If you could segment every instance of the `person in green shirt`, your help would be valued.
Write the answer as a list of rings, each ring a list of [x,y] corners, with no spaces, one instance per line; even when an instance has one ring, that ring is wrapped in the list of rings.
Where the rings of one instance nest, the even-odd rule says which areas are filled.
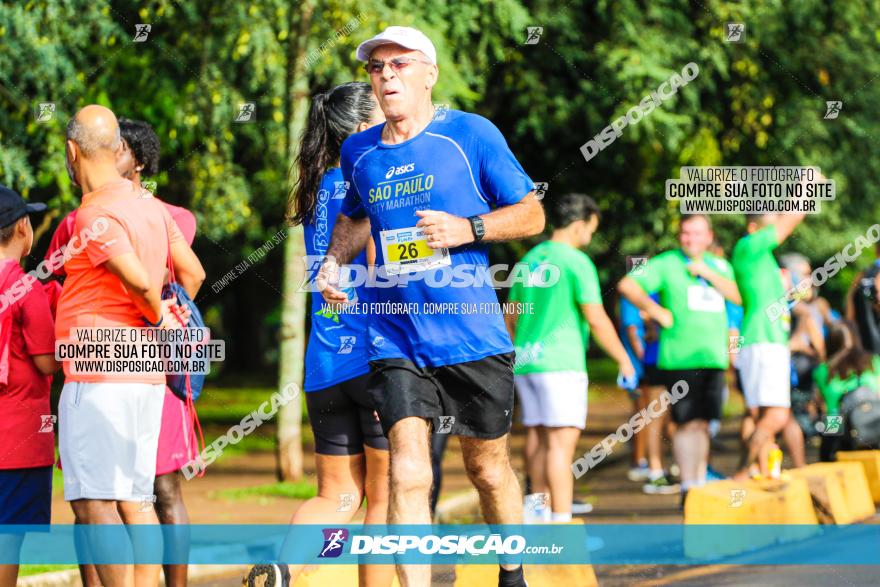
[[[634,268],[618,285],[619,292],[661,325],[658,368],[670,394],[678,381],[687,383],[687,394],[671,406],[672,419],[678,425],[673,438],[673,452],[680,468],[682,504],[689,488],[705,484],[710,447],[709,420],[720,419],[725,385],[724,374],[728,366],[728,321],[724,299],[740,305],[741,301],[731,266],[724,259],[707,252],[714,238],[710,220],[706,215],[688,215],[681,220],[679,235],[680,248],[664,252],[650,259],[646,265]],[[659,305],[648,296],[656,292],[660,297]]]
[[[753,467],[757,461],[761,475],[768,476],[770,472],[767,465],[770,450],[774,448],[776,435],[782,432],[791,417],[790,403],[791,361],[789,346],[790,315],[786,303],[779,303],[786,295],[781,272],[773,252],[794,230],[803,219],[804,213],[746,215],[747,235],[741,238],[734,247],[731,259],[738,286],[742,295],[744,312],[742,333],[743,341],[738,360],[743,393],[748,407],[755,421],[755,428],[745,445],[740,469],[734,478],[744,480],[756,472]]]
[[[813,371],[813,381],[824,406],[824,417],[820,455],[820,460],[824,462],[833,462],[837,451],[846,448],[847,441],[840,411],[840,402],[846,394],[863,386],[868,387],[880,394],[880,356],[865,350],[859,340],[858,329],[854,322],[843,320],[829,326],[827,348],[829,357],[827,361],[819,364]]]
[[[590,331],[602,348],[616,360],[622,375],[635,381],[635,370],[602,303],[601,290],[595,265],[581,249],[590,243],[599,222],[599,209],[594,199],[582,194],[569,194],[562,197],[550,211],[550,219],[554,227],[551,238],[530,250],[521,261],[534,273],[549,270],[558,274],[558,280],[551,286],[513,284],[508,300],[516,304],[516,312],[506,314],[507,325],[516,349],[515,382],[521,405],[523,425],[536,431],[537,441],[533,451],[527,455],[527,469],[531,480],[533,495],[527,497],[527,506],[541,494],[550,492],[551,522],[570,521],[574,481],[571,470],[576,445],[586,421],[588,381],[586,355]],[[533,311],[520,313],[526,307]]]

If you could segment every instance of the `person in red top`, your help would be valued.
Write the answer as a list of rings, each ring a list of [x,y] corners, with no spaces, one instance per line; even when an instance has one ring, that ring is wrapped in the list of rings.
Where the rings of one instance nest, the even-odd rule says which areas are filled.
[[[186,409],[185,404],[166,387],[158,445],[154,488],[156,513],[161,524],[188,524],[189,520],[181,492],[179,469],[199,453],[192,424],[192,415]],[[116,167],[119,174],[141,186],[143,176],[155,176],[159,170],[160,141],[150,124],[143,121],[120,118],[121,149],[117,152]],[[77,210],[73,210],[60,222],[53,235],[45,257],[48,262],[57,251],[69,244],[75,229]],[[196,218],[189,210],[163,201],[165,207],[186,241],[191,247],[196,231]],[[195,297],[204,279],[204,274],[194,273],[191,267],[175,266],[175,277],[191,298]],[[187,565],[176,565],[164,565],[165,583],[170,587],[187,585]],[[82,583],[86,587],[96,587],[101,584],[94,565],[80,565]],[[55,275],[63,279],[66,275],[63,265],[53,268]],[[175,551],[183,546],[166,543],[166,551]]]
[[[54,357],[55,333],[49,299],[44,289],[34,276],[25,274],[20,263],[30,252],[34,237],[29,214],[45,210],[45,204],[26,204],[19,194],[0,184],[0,323],[0,525],[46,525],[50,523],[52,490],[52,466],[54,462],[54,419],[50,406],[50,388],[53,374],[59,366]],[[18,553],[23,536],[0,534],[0,551]],[[18,565],[0,565],[0,585],[16,585]]]
[[[70,341],[74,327],[179,327],[171,301],[160,300],[170,253],[172,265],[192,267],[191,273],[204,275],[200,264],[163,205],[146,190],[120,174],[115,164],[122,146],[116,115],[103,106],[91,105],[81,109],[69,123],[66,142],[68,172],[83,191],[82,204],[77,213],[73,238],[83,234],[82,247],[65,262],[66,277],[57,310],[56,335],[59,341]],[[155,499],[153,493],[159,432],[165,393],[165,375],[161,372],[111,373],[78,371],[73,361],[64,361],[65,383],[59,403],[59,446],[64,468],[64,498],[71,503],[79,524],[158,524],[156,512],[141,505]],[[158,583],[159,565],[103,565],[95,566],[103,585]],[[120,544],[121,553],[131,546]]]

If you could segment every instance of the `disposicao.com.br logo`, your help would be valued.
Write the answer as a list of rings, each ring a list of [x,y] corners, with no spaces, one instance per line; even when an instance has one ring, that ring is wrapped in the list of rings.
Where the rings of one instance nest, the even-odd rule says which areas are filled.
[[[410,552],[429,555],[470,555],[475,556],[491,554],[502,555],[533,554],[560,554],[564,546],[551,545],[528,547],[524,537],[516,534],[504,537],[500,534],[448,535],[351,535],[350,555],[404,555]],[[343,528],[323,529],[324,539],[324,546],[319,558],[337,557],[341,554],[348,539],[348,533]]]
[[[343,553],[345,544],[349,537],[349,531],[344,528],[326,528],[322,530],[324,537],[324,541],[322,549],[318,558],[337,558]]]

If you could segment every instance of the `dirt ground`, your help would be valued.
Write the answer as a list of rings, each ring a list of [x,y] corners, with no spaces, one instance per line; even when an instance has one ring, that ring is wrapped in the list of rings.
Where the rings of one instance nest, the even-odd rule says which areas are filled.
[[[248,523],[259,524],[285,524],[301,500],[269,497],[258,497],[226,501],[211,494],[218,490],[256,486],[275,482],[274,456],[271,452],[221,457],[209,469],[205,477],[184,482],[185,501],[193,523],[208,524]],[[639,585],[825,585],[844,576],[851,585],[872,585],[873,575],[863,570],[825,566],[820,569],[806,567],[765,567],[734,567],[718,565],[681,567],[620,565],[595,567],[597,578],[603,587]],[[593,512],[583,517],[586,524],[682,523],[678,495],[646,495],[641,492],[641,484],[629,481],[625,476],[630,463],[630,446],[619,447],[598,467],[575,483],[576,497],[594,504]],[[576,455],[580,456],[630,417],[631,403],[623,392],[604,387],[591,392],[587,429],[581,437]],[[738,439],[739,417],[724,420],[721,432],[713,443],[712,466],[729,475],[734,471],[738,458]],[[443,461],[444,477],[441,499],[460,493],[470,487],[463,468],[458,443],[452,440]],[[516,425],[511,438],[511,454],[515,470],[521,473],[523,469],[522,451],[525,439],[524,429]],[[236,587],[241,584],[241,575],[233,571],[226,577],[192,582],[205,587]],[[58,495],[53,505],[53,523],[72,523],[73,519],[68,507]],[[451,569],[435,569],[434,585],[452,587]],[[314,477],[314,462],[309,446],[306,451],[305,467],[308,478]],[[733,414],[742,412],[741,396],[732,392]],[[817,448],[808,446],[808,461],[817,461]],[[665,465],[670,463],[670,448],[667,443]]]
[[[275,458],[273,452],[223,456],[211,465],[204,477],[183,482],[184,499],[193,524],[286,524],[300,502],[296,499],[265,497],[225,500],[212,495],[217,490],[246,488],[275,482]],[[576,497],[594,504],[594,511],[586,517],[590,522],[603,523],[679,523],[681,519],[677,496],[645,495],[640,490],[641,485],[626,480],[631,446],[619,447],[596,469],[575,483]],[[631,405],[625,393],[617,390],[603,389],[591,394],[587,427],[580,440],[576,456],[581,455],[629,418]],[[468,489],[470,485],[464,471],[458,443],[453,438],[444,457],[442,499]],[[727,474],[731,474],[736,463],[738,419],[732,419],[725,422],[716,444],[712,464]],[[511,439],[511,455],[514,468],[520,475],[524,470],[522,452],[526,436],[521,426],[515,425]],[[74,523],[71,511],[60,494],[54,498],[52,521],[56,524]],[[305,451],[306,478],[314,479],[314,461],[310,446]],[[738,394],[732,394],[732,401],[741,403]]]

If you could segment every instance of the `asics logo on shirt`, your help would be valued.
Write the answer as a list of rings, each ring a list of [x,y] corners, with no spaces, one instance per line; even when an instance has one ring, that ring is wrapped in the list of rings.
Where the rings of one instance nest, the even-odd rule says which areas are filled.
[[[385,178],[388,179],[396,175],[409,172],[414,170],[414,163],[410,163],[399,166],[390,166],[385,175]]]

